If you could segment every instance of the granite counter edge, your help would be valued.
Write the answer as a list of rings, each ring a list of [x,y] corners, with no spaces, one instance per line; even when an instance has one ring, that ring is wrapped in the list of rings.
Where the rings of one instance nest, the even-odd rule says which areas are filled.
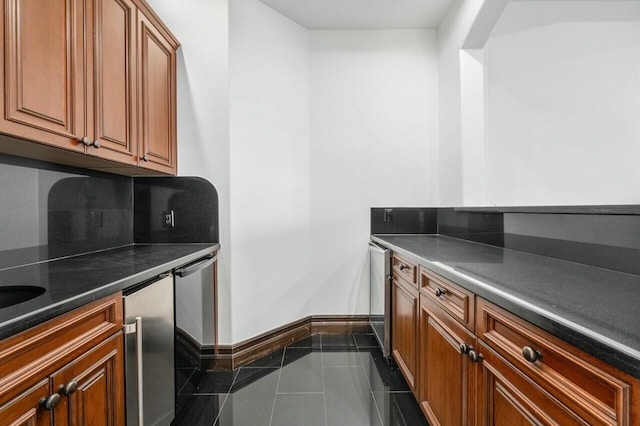
[[[372,240],[404,256],[409,260],[421,265],[461,286],[488,301],[495,304],[545,331],[635,377],[640,379],[640,356],[636,355],[638,351],[612,339],[590,330],[588,326],[577,324],[545,310],[543,306],[536,305],[518,298],[511,294],[494,288],[488,283],[467,276],[441,262],[434,262],[398,245],[389,242],[382,236],[371,235]]]
[[[113,294],[149,280],[177,267],[190,263],[219,249],[220,244],[211,244],[191,253],[154,266],[138,273],[119,280],[102,285],[69,298],[43,307],[25,314],[0,323],[0,340],[6,339],[56,317],[99,299]],[[142,245],[152,245],[150,244],[138,244]]]

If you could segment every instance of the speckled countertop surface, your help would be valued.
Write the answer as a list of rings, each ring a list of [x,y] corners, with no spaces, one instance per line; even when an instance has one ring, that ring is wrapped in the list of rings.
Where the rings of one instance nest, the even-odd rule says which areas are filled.
[[[626,372],[640,378],[640,276],[633,275],[556,259],[438,235],[374,235],[371,239],[422,265],[566,341]]]
[[[5,338],[97,299],[146,281],[172,269],[190,263],[220,248],[218,244],[153,244],[151,245],[134,245],[51,261],[34,264],[0,271],[0,287],[26,285],[43,287],[47,290],[41,295],[28,301],[0,309],[0,339]]]

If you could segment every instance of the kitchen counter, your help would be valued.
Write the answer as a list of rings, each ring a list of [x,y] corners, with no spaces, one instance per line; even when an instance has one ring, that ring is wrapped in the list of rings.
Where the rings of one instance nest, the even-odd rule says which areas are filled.
[[[640,378],[640,276],[623,273],[566,261],[438,235],[373,235],[372,240],[439,274],[483,298],[500,306],[556,336],[628,373]]]
[[[46,291],[41,295],[28,301],[4,308],[0,308],[0,340],[90,302],[153,278],[176,267],[189,263],[218,249],[219,244],[155,244],[145,245],[139,244],[13,268],[0,271],[0,287],[25,285],[45,287]]]

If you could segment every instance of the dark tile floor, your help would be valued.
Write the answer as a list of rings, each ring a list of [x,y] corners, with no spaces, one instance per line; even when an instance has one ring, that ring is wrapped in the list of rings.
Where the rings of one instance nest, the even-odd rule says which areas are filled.
[[[344,335],[315,335],[246,366],[233,371],[204,371],[183,369],[178,372],[180,390],[178,397],[179,413],[174,425],[257,426],[414,426],[428,425],[400,372],[389,367],[371,334],[348,334]]]

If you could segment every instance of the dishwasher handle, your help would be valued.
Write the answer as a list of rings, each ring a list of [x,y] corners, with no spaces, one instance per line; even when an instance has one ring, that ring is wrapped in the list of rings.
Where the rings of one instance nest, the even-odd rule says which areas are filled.
[[[175,275],[181,277],[185,277],[212,265],[217,259],[217,256],[210,256],[212,257],[207,257],[197,262],[175,270]]]
[[[378,244],[372,241],[369,241],[369,250],[380,254],[384,254],[390,250],[386,248],[381,246]]]

